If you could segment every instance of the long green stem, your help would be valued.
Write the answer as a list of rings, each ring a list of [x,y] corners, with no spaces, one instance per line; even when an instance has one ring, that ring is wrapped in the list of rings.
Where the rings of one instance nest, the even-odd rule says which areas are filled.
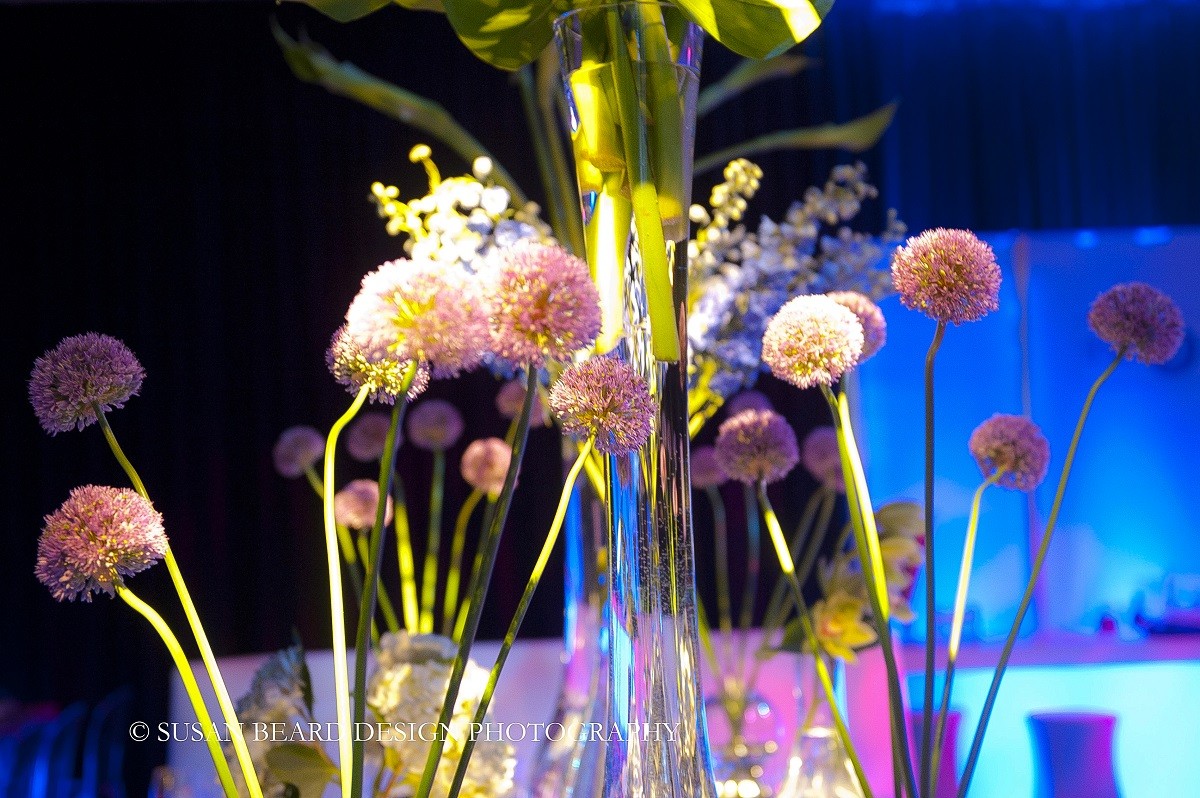
[[[468,522],[474,510],[483,496],[483,491],[475,489],[468,495],[457,516],[451,548],[450,563],[448,569],[443,609],[443,635],[450,636],[458,614],[459,604],[458,598]]]
[[[965,798],[977,761],[984,736],[1002,679],[1026,613],[1030,605],[1049,547],[1080,438],[1093,401],[1100,387],[1113,373],[1126,354],[1123,347],[1111,363],[1092,385],[1087,395],[1077,422],[1060,475],[1052,505],[1024,593],[1003,648],[985,700],[969,752],[959,788],[959,798]]]
[[[410,634],[417,634],[419,627],[419,608],[415,572],[415,565],[407,507],[406,496],[401,476],[397,473],[393,481],[394,527],[397,543],[397,556],[401,590],[401,605],[405,630]]]
[[[934,517],[935,513],[934,458],[935,453],[934,436],[935,431],[934,374],[935,360],[946,330],[945,322],[939,321],[926,355],[924,369],[924,461],[925,583],[925,614],[924,675],[920,759],[920,777],[927,796],[932,797],[936,779],[930,769],[932,749],[936,629],[936,601]]]
[[[475,712],[472,728],[478,728],[485,718],[503,667],[510,652],[559,535],[576,480],[594,444],[594,437],[588,439],[583,449],[568,473],[551,526],[504,638]],[[461,787],[475,743],[475,735],[467,735],[448,794],[456,797]]]
[[[525,395],[513,444],[513,452],[508,471],[485,537],[481,543],[479,555],[480,567],[473,578],[468,591],[468,607],[459,637],[457,650],[438,722],[437,730],[446,728],[451,721],[459,690],[477,631],[503,529],[511,502],[516,480],[525,451],[533,402],[537,385],[537,370],[529,367]],[[439,733],[432,740],[420,781],[415,794],[416,798],[429,798],[445,743],[444,736]]]
[[[728,546],[727,533],[728,529],[725,505],[719,490],[716,486],[708,486],[705,491],[713,516],[714,565],[716,585],[718,614],[718,625],[723,637],[722,644],[725,667],[729,667],[732,654],[732,616],[731,595],[728,568]],[[719,669],[714,675],[719,678],[721,674]]]
[[[861,763],[838,706],[829,672],[820,653],[822,648],[811,622],[810,614],[802,591],[802,587],[796,575],[794,563],[788,545],[767,494],[765,484],[759,483],[757,494],[768,531],[780,563],[781,570],[790,583],[799,611],[798,616],[805,639],[813,652],[817,676],[830,707],[836,730],[849,758],[855,774],[866,798],[872,798],[872,792],[862,769]]]
[[[193,601],[169,543],[165,548],[164,560],[190,629],[194,637],[224,720],[227,725],[238,763],[252,798],[262,798],[261,787],[231,698]],[[136,470],[121,448],[108,422],[105,414],[98,405],[94,405],[98,421],[112,452],[128,476],[137,493],[150,502],[148,491]]]
[[[737,642],[737,663],[739,672],[744,670],[750,628],[753,622],[754,611],[761,566],[761,527],[759,521],[759,514],[753,486],[745,483],[743,497],[745,505],[747,525],[747,542],[745,572],[745,579],[739,610],[739,638]]]
[[[444,450],[438,449],[433,452],[433,463],[429,509],[428,532],[421,587],[422,591],[420,610],[420,632],[432,634],[434,625],[434,606],[436,601],[443,507],[446,459]]]
[[[205,742],[216,769],[218,777],[227,798],[238,798],[238,793],[226,758],[221,749],[212,720],[191,667],[177,639],[163,618],[151,607],[135,595],[124,584],[118,583],[116,587],[117,593],[126,603],[148,620],[164,642],[180,675],[186,692],[203,731]],[[252,770],[253,784],[258,784]]]

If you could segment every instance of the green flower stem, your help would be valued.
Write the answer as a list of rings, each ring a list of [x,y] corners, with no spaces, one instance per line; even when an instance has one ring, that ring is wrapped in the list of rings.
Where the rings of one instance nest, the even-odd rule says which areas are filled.
[[[760,482],[757,493],[770,538],[774,546],[783,573],[790,583],[799,612],[798,616],[805,639],[814,653],[814,660],[817,676],[829,705],[836,730],[850,760],[852,767],[866,798],[872,798],[871,790],[837,703],[829,671],[820,653],[822,648],[812,625],[809,611],[803,596],[802,587],[796,575],[794,563],[778,520],[766,492],[765,484]]]
[[[451,548],[450,562],[447,577],[443,609],[443,627],[442,634],[448,637],[452,634],[454,624],[457,618],[459,603],[458,598],[467,528],[470,517],[484,494],[481,490],[475,489],[468,495],[457,516]]]
[[[468,604],[458,639],[458,647],[438,722],[437,729],[446,728],[453,716],[459,690],[479,624],[501,537],[526,446],[532,408],[537,386],[537,369],[528,368],[526,391],[513,443],[513,452],[506,478],[477,557],[479,568],[473,576],[468,591]],[[429,798],[445,742],[442,734],[436,734],[431,744],[419,784],[415,793],[416,798]]]
[[[190,665],[177,639],[163,618],[151,607],[135,595],[123,584],[119,582],[116,587],[118,596],[140,614],[144,616],[159,634],[165,644],[180,675],[186,692],[203,730],[205,742],[216,769],[224,794],[229,798],[238,798],[238,793],[226,758],[222,750],[211,718]],[[252,784],[258,784],[257,779],[251,770]]]
[[[725,505],[717,486],[710,486],[704,489],[712,511],[714,528],[714,556],[719,628],[723,636],[723,653],[728,667],[732,652],[732,617],[731,594],[728,567],[727,517]],[[713,675],[720,676],[719,670]]]
[[[632,218],[632,211],[628,198],[622,195],[620,174],[606,177],[602,188],[595,198],[591,215],[585,230],[586,252],[592,278],[599,292],[602,316],[602,329],[596,343],[597,354],[603,354],[614,349],[623,336],[624,276],[624,262]]]
[[[443,512],[446,459],[444,450],[438,449],[433,451],[433,463],[429,509],[428,534],[421,585],[422,591],[420,610],[420,632],[432,634],[434,625],[434,605],[436,601],[442,520]]]
[[[593,450],[592,454],[585,463],[584,470],[596,496],[603,502],[607,494],[607,487],[603,469],[604,467],[597,457],[597,453]]]
[[[737,666],[739,671],[744,671],[748,646],[748,637],[753,618],[761,565],[761,528],[754,488],[751,484],[743,484],[743,495],[747,525],[747,541],[745,579],[739,610],[738,628],[740,633],[737,643]]]
[[[973,496],[969,514],[958,580],[950,635],[947,647],[947,661],[941,696],[937,713],[930,768],[934,775],[938,773],[950,702],[956,662],[960,644],[976,540],[981,499],[986,488],[996,483],[1006,470],[998,469],[978,486]]]
[[[472,729],[483,723],[504,665],[514,643],[559,535],[576,480],[594,445],[594,436],[588,439],[568,474],[548,533],[500,648],[475,712]],[[474,735],[468,735],[459,758],[448,795],[458,796],[475,743]]]
[[[398,569],[400,579],[402,612],[405,630],[410,634],[416,634],[419,627],[419,609],[416,585],[415,566],[405,491],[400,474],[395,474],[393,481],[394,529],[396,533]]]
[[[349,681],[345,625],[345,612],[342,593],[341,564],[337,537],[334,505],[335,463],[337,439],[344,428],[357,414],[369,396],[369,389],[365,386],[358,393],[348,410],[334,422],[327,437],[323,468],[324,493],[323,504],[330,595],[331,625],[336,713],[338,729],[339,779],[343,796],[352,796],[352,763],[354,757],[351,730],[350,685]]]
[[[846,486],[851,524],[867,588],[867,592],[887,671],[894,775],[899,782],[901,775],[910,798],[919,798],[913,770],[901,693],[899,670],[892,641],[890,622],[890,601],[874,513],[850,418],[848,400],[844,392],[835,397],[826,385],[821,388],[832,412]]]
[[[252,798],[262,798],[261,787],[231,698],[217,663],[216,659],[181,571],[168,541],[165,549],[164,561],[194,637],[224,720],[227,726],[237,759],[248,789]],[[136,470],[121,448],[105,414],[98,405],[93,405],[100,426],[112,452],[129,478],[136,492],[149,503],[150,497],[144,484]]]
[[[977,761],[990,716],[1010,657],[1026,613],[1031,603],[1038,579],[1045,560],[1061,506],[1070,472],[1082,432],[1092,404],[1100,387],[1112,374],[1125,356],[1125,349],[1121,348],[1110,364],[1091,386],[1081,410],[1065,459],[1048,518],[1023,596],[1003,648],[985,700],[971,745],[958,792],[959,798],[965,798]]]
[[[370,534],[370,547],[363,560],[366,577],[363,594],[360,603],[356,631],[353,718],[351,729],[357,729],[366,719],[366,677],[369,633],[374,627],[374,618],[382,568],[382,556],[386,527],[386,498],[390,493],[394,473],[397,437],[407,406],[407,393],[418,368],[415,362],[409,366],[404,375],[398,399],[393,408],[381,458],[378,485],[379,500]],[[365,742],[355,734],[352,743],[351,796],[360,796],[362,790],[365,748]]]
[[[936,603],[934,519],[935,499],[934,479],[935,475],[934,369],[935,359],[944,337],[946,324],[939,321],[925,358],[924,375],[924,420],[925,442],[924,461],[925,591],[925,658],[920,756],[920,778],[928,796],[932,796],[936,779],[930,768],[932,751],[936,628]]]

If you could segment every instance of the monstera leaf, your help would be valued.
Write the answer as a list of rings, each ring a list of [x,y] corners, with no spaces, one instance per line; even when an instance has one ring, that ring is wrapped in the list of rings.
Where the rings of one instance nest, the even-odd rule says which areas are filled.
[[[832,6],[834,0],[674,0],[680,7],[713,38],[732,51],[745,57],[759,59],[778,55],[807,38],[819,25]]]
[[[441,0],[297,0],[316,9],[327,16],[339,22],[350,22],[366,16],[394,3],[404,8],[412,10],[440,12],[444,11]]]
[[[525,0],[519,3],[508,0],[444,0],[445,12],[458,37],[478,58],[500,69],[514,71],[536,59],[553,37],[552,23],[556,18],[575,7],[571,0]]]

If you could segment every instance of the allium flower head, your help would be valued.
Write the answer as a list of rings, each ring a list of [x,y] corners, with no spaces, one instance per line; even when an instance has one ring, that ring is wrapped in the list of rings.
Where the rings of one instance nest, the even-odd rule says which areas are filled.
[[[126,345],[112,336],[91,332],[62,339],[57,346],[36,359],[29,383],[29,396],[36,415],[43,429],[51,435],[74,428],[80,430],[97,421],[97,407],[104,412],[123,407],[126,400],[139,392],[145,376],[144,368]]]
[[[474,488],[492,496],[498,495],[502,490],[512,456],[512,447],[503,440],[494,436],[476,440],[469,444],[463,454],[460,466],[463,479]]]
[[[414,407],[408,416],[407,429],[410,440],[420,448],[431,451],[444,451],[450,448],[458,441],[464,430],[464,423],[462,415],[454,405],[447,401],[439,399],[427,399]]]
[[[495,354],[515,364],[541,366],[546,359],[566,360],[574,353],[591,345],[600,330],[599,294],[585,262],[558,245],[524,240],[499,252],[487,278],[488,292],[494,305],[491,319],[492,347]]]
[[[325,437],[314,427],[306,425],[297,425],[284,430],[280,435],[272,451],[273,460],[276,471],[282,476],[292,479],[299,477],[324,456]]]
[[[652,430],[654,408],[646,381],[627,364],[611,357],[594,357],[565,369],[551,389],[549,403],[564,433],[580,438],[595,436],[595,448],[604,454],[622,455],[635,451],[647,441]]]
[[[753,389],[745,389],[732,396],[725,404],[727,416],[731,417],[745,410],[751,409],[758,410],[773,410],[774,406],[769,398],[760,391]]]
[[[876,303],[864,294],[856,291],[834,291],[825,295],[851,310],[857,317],[863,329],[864,341],[858,362],[861,364],[880,350],[886,342],[887,326],[883,313]]]
[[[825,295],[801,295],[789,300],[768,323],[763,339],[762,358],[774,375],[802,389],[818,385],[830,386],[859,361],[864,342],[863,328],[854,312]]]
[[[729,480],[729,476],[726,474],[719,461],[714,446],[699,446],[691,450],[690,464],[691,484],[693,488],[701,490],[719,486]]]
[[[380,496],[378,482],[368,479],[354,479],[334,495],[335,519],[337,523],[352,529],[371,529],[374,524]],[[386,502],[384,524],[390,524],[393,516],[393,501],[389,495]]]
[[[895,251],[892,263],[893,283],[905,307],[922,312],[939,322],[955,324],[977,320],[997,309],[1001,274],[991,247],[969,230],[935,228],[908,239],[906,243]]]
[[[783,479],[799,461],[800,456],[796,436],[790,424],[779,414],[770,410],[747,410],[726,420],[720,425],[715,445],[717,461],[730,478],[747,484],[772,483]]]
[[[1102,340],[1110,344],[1117,351],[1124,350],[1127,359],[1135,359],[1147,364],[1162,364],[1171,359],[1179,349],[1184,337],[1184,324],[1181,310],[1170,297],[1145,283],[1132,282],[1116,285],[1101,294],[1092,304],[1088,314],[1089,327]]]
[[[346,441],[348,453],[357,461],[367,463],[380,460],[385,452],[387,434],[391,425],[391,414],[382,412],[363,412],[358,415],[348,428]]]
[[[132,490],[90,485],[74,488],[60,508],[46,517],[38,546],[35,574],[58,601],[81,599],[90,602],[93,593],[115,594],[115,587],[125,578],[148,568],[165,555],[167,543],[161,516],[150,503]]]
[[[490,307],[475,276],[466,273],[461,267],[427,259],[403,260],[386,262],[363,278],[361,288],[346,313],[346,333],[362,351],[368,361],[375,362],[389,356],[399,361],[413,360],[429,363],[436,376],[451,376],[479,365],[489,344],[488,318]]]
[[[1015,490],[1030,491],[1037,487],[1046,475],[1050,454],[1048,442],[1037,425],[1026,417],[1014,415],[996,414],[975,428],[969,439],[969,449],[984,476],[989,477],[999,470],[1003,472],[996,484]]]
[[[823,486],[843,494],[846,489],[836,430],[831,426],[819,426],[812,429],[805,437],[802,448],[802,460],[807,471]]]
[[[393,404],[402,391],[413,361],[398,359],[388,353],[376,359],[369,359],[363,349],[346,331],[346,325],[342,325],[335,333],[326,352],[326,365],[337,382],[346,386],[350,394],[356,394],[365,387],[369,390],[368,401],[387,404]],[[411,379],[406,395],[409,400],[415,399],[427,388],[430,378],[430,369],[427,363],[421,362]]]
[[[497,393],[495,401],[496,407],[501,416],[510,420],[517,418],[520,414],[526,393],[525,380],[521,378],[517,378],[504,383]],[[530,426],[535,427],[549,426],[552,420],[545,404],[543,392],[539,386],[534,405],[531,409]]]

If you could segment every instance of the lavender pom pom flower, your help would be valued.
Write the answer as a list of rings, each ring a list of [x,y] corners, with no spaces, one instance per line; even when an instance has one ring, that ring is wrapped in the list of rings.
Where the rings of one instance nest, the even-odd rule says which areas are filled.
[[[368,463],[380,460],[385,450],[387,434],[391,425],[391,414],[382,412],[364,412],[357,416],[347,430],[346,448],[351,457],[360,462]]]
[[[1175,355],[1182,343],[1184,335],[1184,324],[1181,311],[1170,297],[1145,283],[1132,282],[1116,285],[1101,294],[1091,305],[1088,315],[1089,326],[1100,339],[1110,344],[1117,351],[1124,351],[1127,359],[1135,359],[1150,365],[1165,363]]]
[[[336,522],[351,529],[371,529],[374,524],[380,496],[378,482],[368,479],[354,479],[334,495],[334,509]],[[390,524],[393,517],[393,501],[389,495],[386,502],[384,524]]]
[[[745,410],[751,409],[758,410],[773,410],[774,406],[769,398],[760,391],[753,389],[745,389],[732,396],[726,403],[727,416],[731,417]]]
[[[970,436],[968,446],[983,475],[990,479],[997,471],[1002,472],[996,484],[1015,490],[1030,491],[1036,488],[1046,477],[1050,454],[1049,444],[1038,426],[1027,417],[1004,414],[995,414],[976,428]]]
[[[29,382],[29,398],[42,428],[51,435],[73,429],[81,430],[98,420],[97,407],[102,412],[123,407],[126,400],[138,393],[145,376],[143,367],[128,347],[117,339],[107,335],[91,332],[62,339],[57,346],[36,359]]]
[[[574,353],[591,345],[600,331],[601,322],[598,291],[590,276],[587,263],[558,245],[523,240],[497,254],[494,265],[487,274],[488,293],[494,306],[491,318],[492,349],[495,354],[515,364],[539,367],[548,359],[567,360]]]
[[[413,408],[408,417],[407,429],[410,440],[418,447],[430,451],[444,451],[450,448],[458,441],[464,430],[464,422],[461,414],[455,406],[447,401],[439,399],[427,399]]]
[[[476,440],[469,444],[463,454],[460,465],[461,473],[465,481],[475,489],[494,497],[500,494],[511,462],[512,448],[503,440],[494,436]]]
[[[693,488],[703,490],[712,487],[718,487],[730,479],[722,467],[717,456],[715,446],[696,446],[691,452],[690,464],[691,484]]]
[[[316,428],[306,425],[297,425],[284,430],[280,435],[272,451],[274,467],[280,475],[292,479],[299,477],[324,456],[325,439]]]
[[[818,385],[829,387],[858,362],[864,345],[863,327],[853,311],[825,295],[801,295],[789,300],[769,322],[763,340],[763,360],[774,375],[802,389]]]
[[[564,433],[579,438],[595,437],[595,448],[604,454],[623,455],[635,451],[647,441],[652,430],[654,408],[646,381],[627,364],[610,357],[594,357],[570,367],[562,373],[551,389],[549,403]]]
[[[717,461],[730,478],[746,484],[771,483],[782,480],[800,460],[799,448],[794,430],[782,416],[774,411],[747,410],[726,420],[720,425],[715,445]]]
[[[806,469],[822,486],[844,494],[846,489],[839,447],[835,427],[825,425],[813,428],[805,437],[802,448],[802,460]]]
[[[934,228],[909,239],[895,251],[892,264],[893,283],[905,307],[922,312],[941,323],[959,324],[976,320],[997,309],[1001,274],[991,247],[969,230]]]
[[[148,501],[132,490],[90,485],[74,488],[59,509],[47,516],[38,545],[35,575],[58,601],[81,599],[90,602],[92,594],[103,592],[111,596],[123,579],[150,567],[166,554],[167,542],[161,516]]]
[[[364,388],[368,389],[368,401],[392,405],[404,389],[413,361],[397,359],[389,354],[373,360],[368,358],[363,349],[347,332],[347,325],[343,325],[335,333],[326,352],[326,364],[334,378],[340,384],[345,385],[351,394],[356,394]],[[408,384],[406,395],[411,402],[429,386],[430,370],[427,363],[420,363]]]
[[[856,291],[834,291],[825,295],[849,309],[855,314],[863,328],[864,341],[858,361],[859,365],[878,352],[886,342],[887,329],[885,317],[877,304],[864,294]]]
[[[495,401],[496,407],[501,416],[509,420],[517,418],[520,414],[526,394],[525,380],[520,378],[506,381],[498,391]],[[545,403],[544,392],[539,384],[530,418],[530,426],[534,428],[549,426],[552,421]]]

